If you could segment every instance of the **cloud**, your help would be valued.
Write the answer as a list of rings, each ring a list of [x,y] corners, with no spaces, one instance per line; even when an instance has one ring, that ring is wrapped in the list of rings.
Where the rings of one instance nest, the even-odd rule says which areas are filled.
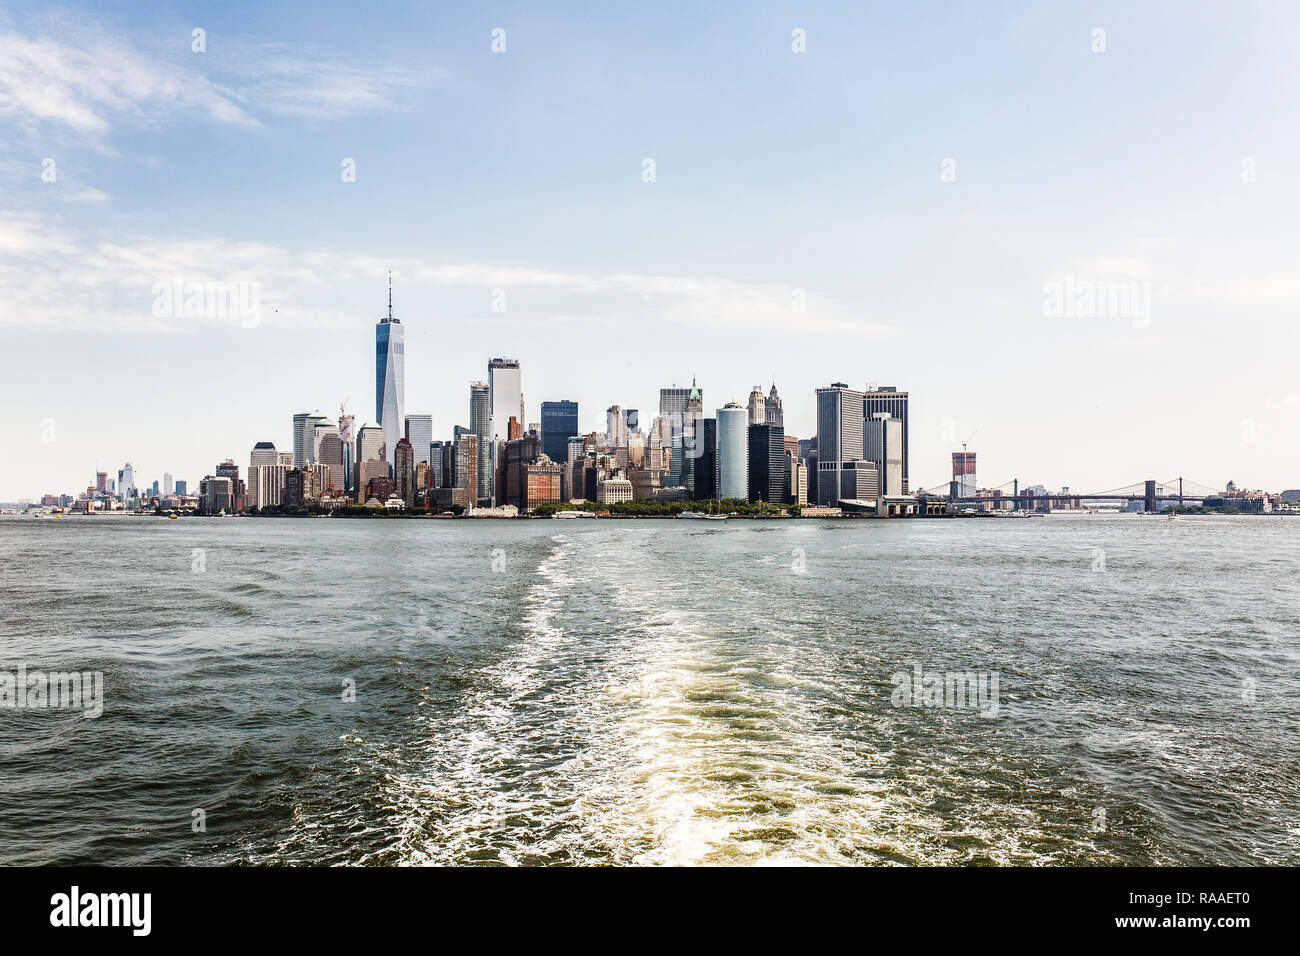
[[[493,317],[505,322],[542,322],[623,330],[635,335],[663,322],[696,332],[864,335],[894,335],[893,327],[861,319],[835,301],[812,295],[801,297],[790,286],[699,276],[589,273],[481,263],[433,264],[420,260],[314,250],[296,252],[265,243],[213,239],[117,238],[110,242],[65,237],[48,216],[0,211],[0,326],[59,331],[74,330],[188,332],[205,325],[239,324],[217,314],[179,319],[157,316],[153,309],[159,284],[253,285],[258,289],[263,323],[278,327],[345,328],[373,317],[339,308],[351,292],[382,289],[389,269],[403,296],[422,289],[445,293],[444,303],[471,313],[486,312],[493,290],[504,290],[512,306],[507,314]],[[806,311],[796,312],[793,304],[806,298]]]
[[[127,116],[149,122],[162,115],[182,111],[197,112],[220,122],[259,125],[242,107],[235,93],[209,81],[202,74],[167,61],[144,56],[125,44],[102,35],[62,41],[47,37],[29,38],[10,32],[0,34],[0,116],[28,126],[55,125],[95,139],[109,133],[112,117]]]
[[[373,67],[352,62],[337,53],[309,46],[224,37],[220,46],[209,36],[210,53],[191,53],[188,41],[142,49],[102,28],[60,28],[58,38],[0,31],[0,120],[9,120],[29,132],[49,128],[63,129],[99,146],[118,122],[153,124],[183,116],[199,116],[221,123],[257,128],[269,116],[328,119],[398,107],[398,90],[423,85],[434,70],[423,76],[385,66]]]
[[[275,43],[251,43],[218,55],[217,66],[229,72],[231,85],[238,89],[243,100],[261,110],[283,116],[316,119],[327,119],[397,108],[399,90],[423,85],[427,79],[393,67],[363,67],[327,50],[299,44]]]

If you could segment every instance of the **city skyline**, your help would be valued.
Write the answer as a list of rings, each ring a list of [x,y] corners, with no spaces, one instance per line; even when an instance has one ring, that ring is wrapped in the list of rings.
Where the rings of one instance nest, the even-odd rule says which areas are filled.
[[[785,432],[812,435],[816,387],[894,383],[912,393],[907,451],[914,483],[945,479],[951,452],[970,442],[990,483],[1010,479],[1092,489],[1181,474],[1204,484],[1286,489],[1300,484],[1300,391],[1287,364],[1297,290],[1281,209],[1300,196],[1300,179],[1288,171],[1298,135],[1287,111],[1259,95],[1295,72],[1285,38],[1300,12],[1277,4],[1271,18],[1200,18],[1173,4],[1068,10],[845,11],[833,18],[761,4],[743,12],[615,12],[597,23],[576,13],[401,11],[336,10],[318,23],[280,11],[9,11],[0,18],[0,103],[0,366],[14,443],[0,474],[0,502],[83,488],[96,469],[198,477],[262,439],[285,443],[283,410],[347,408],[367,421],[370,368],[355,356],[374,347],[375,296],[391,269],[408,346],[405,407],[432,414],[436,435],[466,422],[465,389],[492,356],[518,357],[529,373],[523,396],[534,417],[543,400],[576,400],[587,432],[611,403],[648,410],[662,385],[698,377],[717,408],[775,375],[785,400]],[[188,284],[234,284],[251,315],[185,314]],[[1241,361],[1220,346],[1227,329],[1243,344]],[[1135,151],[1128,134],[1139,127],[1157,148]],[[582,67],[560,54],[579,47]]]

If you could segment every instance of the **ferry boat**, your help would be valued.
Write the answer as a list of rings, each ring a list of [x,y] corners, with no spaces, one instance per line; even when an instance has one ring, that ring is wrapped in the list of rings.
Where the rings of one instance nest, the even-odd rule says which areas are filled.
[[[586,511],[568,510],[554,512],[553,518],[558,519],[570,519],[593,518],[597,517],[594,513]]]

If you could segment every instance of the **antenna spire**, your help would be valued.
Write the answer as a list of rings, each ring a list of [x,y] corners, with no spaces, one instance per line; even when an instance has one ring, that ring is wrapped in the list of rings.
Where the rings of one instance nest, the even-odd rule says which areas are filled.
[[[391,322],[393,317],[392,308],[392,291],[391,270],[390,268],[388,276],[388,317]]]

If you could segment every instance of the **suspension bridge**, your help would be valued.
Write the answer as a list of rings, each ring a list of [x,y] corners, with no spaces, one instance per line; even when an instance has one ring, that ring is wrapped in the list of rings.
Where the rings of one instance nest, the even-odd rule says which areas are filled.
[[[1054,492],[1033,488],[1021,493],[1019,479],[1010,479],[1000,485],[980,490],[979,494],[967,496],[939,495],[956,504],[991,504],[995,507],[1010,502],[1017,508],[1045,504],[1050,501],[1119,503],[1141,501],[1147,511],[1157,511],[1161,503],[1176,502],[1181,506],[1190,503],[1200,504],[1205,498],[1222,494],[1221,490],[1180,476],[1162,482],[1149,479],[1121,487],[1097,492],[1079,493],[1067,488]],[[919,486],[917,491],[935,486]]]

